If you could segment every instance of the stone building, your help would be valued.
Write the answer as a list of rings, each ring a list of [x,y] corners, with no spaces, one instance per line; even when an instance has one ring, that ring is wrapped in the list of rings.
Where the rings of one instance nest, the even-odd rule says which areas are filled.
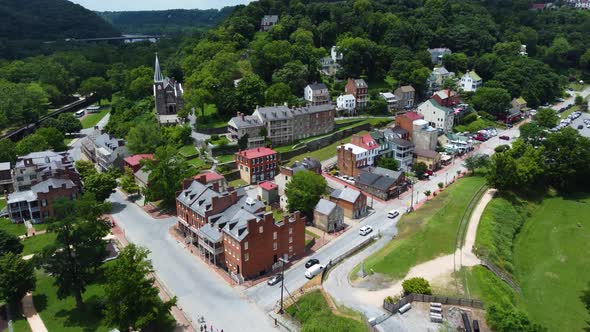
[[[161,71],[158,57],[156,55],[153,91],[158,120],[161,125],[173,125],[179,122],[177,113],[184,108],[183,95],[183,86],[173,78],[163,77]]]
[[[314,210],[314,225],[318,228],[326,232],[332,232],[340,230],[344,227],[343,221],[344,213],[343,209],[335,203],[325,199],[320,199]]]

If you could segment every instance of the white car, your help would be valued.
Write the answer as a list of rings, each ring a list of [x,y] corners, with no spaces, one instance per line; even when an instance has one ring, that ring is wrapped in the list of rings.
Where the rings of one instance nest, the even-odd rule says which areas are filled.
[[[395,210],[393,210],[389,212],[388,213],[387,217],[391,219],[396,217],[399,216],[399,211]]]
[[[367,225],[368,226],[364,226],[359,229],[359,234],[362,236],[364,236],[372,232],[373,230],[373,228],[372,227]]]

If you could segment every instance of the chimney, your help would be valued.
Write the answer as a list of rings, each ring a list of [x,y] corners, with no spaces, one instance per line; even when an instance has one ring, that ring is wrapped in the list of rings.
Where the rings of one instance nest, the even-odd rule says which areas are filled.
[[[257,151],[258,152],[260,152],[260,148],[258,146]]]
[[[257,195],[257,199],[258,201],[262,201],[262,199],[260,195]]]
[[[244,120],[245,120],[245,116],[244,113],[240,113],[241,119]]]
[[[240,117],[241,115],[242,114],[238,111],[236,114],[237,117]]]

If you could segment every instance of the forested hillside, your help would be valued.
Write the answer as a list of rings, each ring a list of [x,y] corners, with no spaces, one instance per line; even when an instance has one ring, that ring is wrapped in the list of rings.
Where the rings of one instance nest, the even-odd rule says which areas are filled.
[[[68,38],[80,38],[107,37],[119,35],[119,32],[95,13],[67,0],[2,0],[0,4],[0,39],[13,40],[34,40],[49,41]]]
[[[186,48],[182,65],[186,82],[188,103],[198,109],[207,104],[215,104],[221,117],[230,117],[236,110],[251,113],[254,106],[294,100],[293,96],[302,96],[304,84],[320,80],[328,84],[333,94],[343,91],[342,85],[319,75],[319,59],[327,54],[332,45],[337,45],[344,56],[338,78],[362,77],[368,80],[370,90],[390,90],[398,84],[412,84],[423,99],[426,93],[426,81],[433,67],[427,48],[450,47],[454,53],[444,59],[446,68],[459,74],[474,68],[484,80],[484,86],[507,97],[523,96],[533,108],[558,96],[568,81],[585,77],[590,70],[590,12],[565,8],[542,11],[530,11],[531,1],[505,1],[487,2],[460,0],[397,1],[367,0],[329,2],[302,2],[263,0],[239,7],[218,28],[207,33],[206,37],[193,47]],[[279,22],[266,33],[259,32],[261,17],[271,14],[279,16]],[[518,55],[521,44],[527,45],[528,57]],[[233,79],[244,78],[238,89],[234,88]]]
[[[234,7],[226,7],[219,10],[215,9],[201,10],[197,9],[187,10],[182,9],[155,11],[135,11],[113,12],[100,12],[98,14],[108,21],[121,32],[129,34],[164,34],[168,35],[192,32],[196,30],[201,30],[212,27],[216,25],[233,11]]]

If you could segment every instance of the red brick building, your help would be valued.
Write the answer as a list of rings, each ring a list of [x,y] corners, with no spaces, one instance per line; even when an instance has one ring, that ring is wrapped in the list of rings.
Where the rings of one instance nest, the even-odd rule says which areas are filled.
[[[124,167],[128,167],[132,169],[134,173],[138,171],[141,167],[141,163],[140,165],[141,160],[146,159],[154,159],[153,154],[137,154],[124,158]]]
[[[250,198],[245,195],[239,196],[237,191],[230,187],[225,191],[220,192],[216,183],[205,185],[197,180],[186,180],[183,185],[184,190],[177,195],[178,229],[187,240],[196,247],[204,258],[228,271],[234,280],[240,282],[269,272],[278,266],[278,258],[283,257],[290,258],[304,253],[305,239],[305,218],[296,212],[282,220],[274,220],[272,212],[266,212],[266,207],[262,201]]]
[[[64,198],[73,200],[78,196],[80,189],[72,180],[68,179],[51,178],[31,186],[31,190],[19,191],[9,194],[7,201],[8,213],[12,222],[20,223],[30,219],[35,223],[43,222],[48,218],[52,218],[55,216],[54,203],[57,198]]]
[[[193,177],[196,180],[205,185],[213,185],[217,187],[217,191],[222,192],[227,190],[228,186],[227,182],[224,176],[214,171],[204,171]]]
[[[334,190],[330,195],[330,201],[334,202],[344,210],[344,216],[350,218],[355,219],[359,218],[363,216],[367,213],[367,196],[360,191],[352,189],[350,187],[346,187],[342,190],[338,189]]]
[[[274,176],[279,173],[279,155],[274,150],[264,147],[241,151],[235,153],[235,159],[236,165],[240,172],[241,179],[249,184],[256,183],[267,180],[273,180]]]
[[[396,127],[400,127],[404,129],[408,132],[408,138],[401,137],[404,139],[411,139],[413,134],[413,123],[415,120],[424,119],[424,116],[415,112],[406,112],[406,113],[398,115],[395,118],[395,125]]]
[[[345,93],[350,94],[354,96],[356,100],[356,109],[362,109],[367,107],[369,98],[368,89],[368,84],[362,79],[353,79],[349,78],[345,87]]]
[[[446,90],[441,90],[434,93],[432,97],[439,105],[451,108],[452,107],[460,103],[460,97],[456,92],[449,89],[444,89]]]

